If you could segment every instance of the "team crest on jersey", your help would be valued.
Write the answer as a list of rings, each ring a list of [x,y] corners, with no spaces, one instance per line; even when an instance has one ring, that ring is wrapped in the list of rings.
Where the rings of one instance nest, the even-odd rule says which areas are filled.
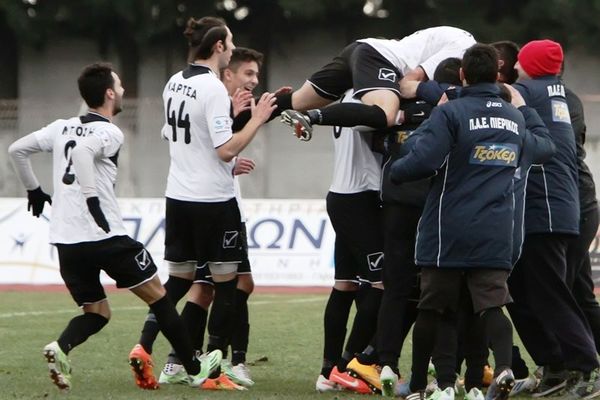
[[[473,148],[470,157],[469,163],[472,164],[489,166],[516,167],[518,162],[519,152],[519,148],[516,144],[508,143],[477,143]]]
[[[377,271],[382,269],[383,265],[384,253],[382,252],[375,252],[377,253],[372,253],[367,255],[367,259],[369,268],[369,270],[373,271]]]
[[[551,100],[552,114],[552,120],[555,122],[562,122],[571,124],[570,114],[567,103],[563,101],[553,99]]]
[[[239,232],[237,231],[225,231],[223,239],[223,248],[235,248],[237,245],[238,238],[239,236]]]
[[[381,80],[387,80],[392,82],[396,82],[397,76],[396,72],[394,70],[386,68],[380,68],[379,70],[378,79]]]
[[[139,269],[143,271],[151,264],[152,264],[152,260],[149,254],[145,248],[141,251],[135,256],[135,260],[138,265]]]

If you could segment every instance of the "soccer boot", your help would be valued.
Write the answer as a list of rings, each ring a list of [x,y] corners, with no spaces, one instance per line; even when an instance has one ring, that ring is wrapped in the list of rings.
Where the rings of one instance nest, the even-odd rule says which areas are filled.
[[[209,378],[204,381],[200,387],[201,389],[206,390],[234,390],[243,391],[248,389],[241,385],[239,385],[234,382],[224,373],[223,373],[216,378]]]
[[[491,384],[494,378],[494,371],[489,365],[485,365],[483,369],[483,372],[482,383],[484,387],[489,387]]]
[[[427,400],[454,400],[455,398],[455,393],[454,388],[450,387],[445,388],[447,389],[442,390],[438,388],[428,397],[427,396]]]
[[[485,398],[482,392],[477,388],[473,387],[465,396],[465,400],[485,400]]]
[[[382,389],[381,385],[380,376],[381,367],[375,364],[368,365],[362,364],[356,359],[358,358],[353,358],[347,365],[348,374],[354,377],[359,378],[363,380],[370,386],[372,391],[376,393],[380,393]]]
[[[156,379],[153,372],[153,363],[151,355],[146,352],[140,344],[136,344],[129,354],[129,363],[132,369],[134,376],[136,385],[141,388],[144,389],[154,390],[159,388],[159,384]]]
[[[514,386],[515,382],[514,375],[510,369],[505,369],[493,380],[488,389],[484,400],[506,400],[509,396],[511,391]]]
[[[515,396],[521,393],[530,393],[534,391],[538,386],[539,382],[532,374],[526,378],[522,379],[515,379],[515,384],[510,394],[511,397]]]
[[[188,384],[188,375],[183,365],[174,363],[167,362],[161,372],[158,380],[159,384]]]
[[[600,369],[596,369],[587,374],[579,372],[577,373],[578,377],[566,394],[563,398],[567,400],[591,399],[600,396]]]
[[[307,141],[311,140],[313,128],[311,123],[308,117],[302,113],[298,111],[292,110],[286,110],[281,113],[281,122],[293,128],[294,130],[294,135],[303,141]]]
[[[228,360],[223,360],[221,363],[221,371],[232,381],[236,384],[246,387],[250,387],[254,385],[254,381],[247,375],[237,374],[234,370],[231,364]],[[240,370],[239,368],[236,370]]]
[[[532,397],[543,397],[550,396],[559,392],[563,390],[566,386],[569,375],[568,371],[564,370],[560,370],[555,372],[551,371],[549,367],[544,367],[542,371],[542,377],[540,381],[538,386],[532,394]]]
[[[392,368],[386,365],[382,368],[380,376],[380,380],[382,389],[382,395],[386,397],[395,397],[396,393],[396,387],[398,383],[399,378],[397,374],[392,370]]]
[[[48,367],[52,381],[61,391],[68,391],[71,387],[71,366],[66,354],[60,349],[60,345],[55,341],[50,343],[44,347],[43,352],[45,358],[48,364]]]
[[[330,392],[334,392],[342,390],[342,388],[339,384],[328,379],[323,375],[321,374],[318,378],[316,382],[315,387],[316,391],[321,393]]]
[[[217,349],[203,356],[200,362],[200,370],[198,374],[194,375],[188,375],[188,384],[193,387],[200,387],[210,376],[212,374],[219,369],[221,364],[222,358],[222,351]]]
[[[336,383],[344,389],[357,393],[362,394],[371,394],[373,393],[371,389],[368,384],[361,379],[354,377],[350,375],[346,372],[340,372],[337,367],[334,367],[331,372],[329,378],[330,381]]]
[[[232,367],[232,370],[235,375],[241,378],[247,382],[250,384],[246,387],[254,385],[255,382],[252,380],[249,369],[248,368],[245,364],[241,363]]]

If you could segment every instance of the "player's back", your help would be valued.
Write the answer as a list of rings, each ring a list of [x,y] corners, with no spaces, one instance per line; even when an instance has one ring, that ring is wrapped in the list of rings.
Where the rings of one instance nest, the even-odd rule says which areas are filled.
[[[50,225],[50,242],[63,244],[102,240],[112,236],[126,234],[114,191],[116,182],[118,153],[123,141],[123,135],[120,129],[106,119],[96,114],[89,114],[85,116],[58,120],[34,133],[42,151],[53,152],[53,184],[54,188],[52,214]],[[97,193],[104,213],[111,229],[109,234],[104,233],[97,225],[89,212],[77,178],[77,172],[73,166],[71,158],[73,149],[89,136],[97,136],[102,144],[102,153],[105,157],[94,157],[94,172]]]
[[[230,200],[234,195],[232,171],[233,163],[221,161],[215,149],[230,140],[231,134],[230,100],[224,85],[208,67],[194,64],[170,77],[164,89],[163,96],[166,122],[162,129],[162,137],[168,141],[171,159],[166,192],[167,197],[184,201],[212,202]]]
[[[428,76],[432,80],[435,69],[440,62],[451,57],[462,58],[464,51],[476,43],[475,39],[470,33],[459,28],[448,26],[438,26],[418,31],[399,40],[375,39],[362,39],[361,42],[368,43],[391,62],[404,74],[421,65]]]

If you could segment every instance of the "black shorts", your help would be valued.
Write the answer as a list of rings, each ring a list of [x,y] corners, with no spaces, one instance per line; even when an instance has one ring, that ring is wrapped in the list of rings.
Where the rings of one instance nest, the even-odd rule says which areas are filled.
[[[247,234],[246,225],[243,221],[241,224],[241,233],[240,237],[242,245],[243,255],[243,259],[238,265],[238,269],[237,271],[238,275],[251,274],[251,266],[248,257],[248,249]],[[206,263],[202,265],[197,267],[195,272],[194,283],[204,283],[212,285],[214,284],[208,264]]]
[[[101,241],[72,244],[57,244],[61,275],[75,302],[80,306],[97,302],[107,298],[100,282],[100,271],[103,270],[115,281],[118,288],[133,288],[140,285],[149,280],[157,273],[157,268],[148,252],[142,244],[127,236],[116,236]]]
[[[399,83],[402,75],[393,64],[367,43],[355,42],[346,47],[333,60],[311,76],[308,81],[320,96],[334,101],[340,99],[348,89],[355,89],[354,97],[360,98],[366,93],[373,90],[382,89],[391,90],[400,98]]]
[[[421,297],[418,305],[418,309],[434,310],[442,312],[447,309],[458,312],[462,285],[466,283],[472,300],[474,313],[478,313],[484,310],[495,307],[501,307],[512,302],[507,285],[507,281],[510,270],[483,268],[478,269],[470,268],[453,268],[423,267],[421,274]]]
[[[165,236],[165,260],[173,263],[190,262],[196,262],[198,266],[211,262],[220,263],[227,262],[240,263],[243,258],[243,248],[241,234],[241,218],[239,209],[235,198],[224,202],[191,202],[166,198]]]
[[[363,280],[372,283],[382,283],[383,251],[383,231],[381,221],[381,207],[378,192],[374,191],[368,191],[352,194],[340,194],[329,192],[327,196],[327,211],[336,235],[334,254],[335,271],[334,276],[336,281],[354,281]]]

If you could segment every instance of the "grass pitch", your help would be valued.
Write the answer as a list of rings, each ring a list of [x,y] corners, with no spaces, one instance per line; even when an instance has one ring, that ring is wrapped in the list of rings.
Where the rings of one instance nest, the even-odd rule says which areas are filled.
[[[136,387],[127,361],[128,353],[137,340],[147,309],[141,301],[127,291],[108,293],[112,311],[111,321],[103,330],[72,351],[69,356],[73,367],[72,380],[73,388],[65,398],[50,381],[42,352],[44,345],[56,339],[70,318],[79,313],[67,292],[0,292],[0,399],[195,399],[199,398],[258,399],[362,399],[366,397],[343,392],[336,394],[317,394],[313,388],[319,372],[322,354],[322,319],[327,296],[322,294],[253,294],[250,299],[251,332],[248,359],[255,385],[247,392],[202,391],[184,386],[162,386],[158,391],[142,391]],[[159,336],[153,354],[157,376],[164,363],[169,347],[164,337]],[[405,377],[409,374],[411,343],[406,343],[400,370]]]

